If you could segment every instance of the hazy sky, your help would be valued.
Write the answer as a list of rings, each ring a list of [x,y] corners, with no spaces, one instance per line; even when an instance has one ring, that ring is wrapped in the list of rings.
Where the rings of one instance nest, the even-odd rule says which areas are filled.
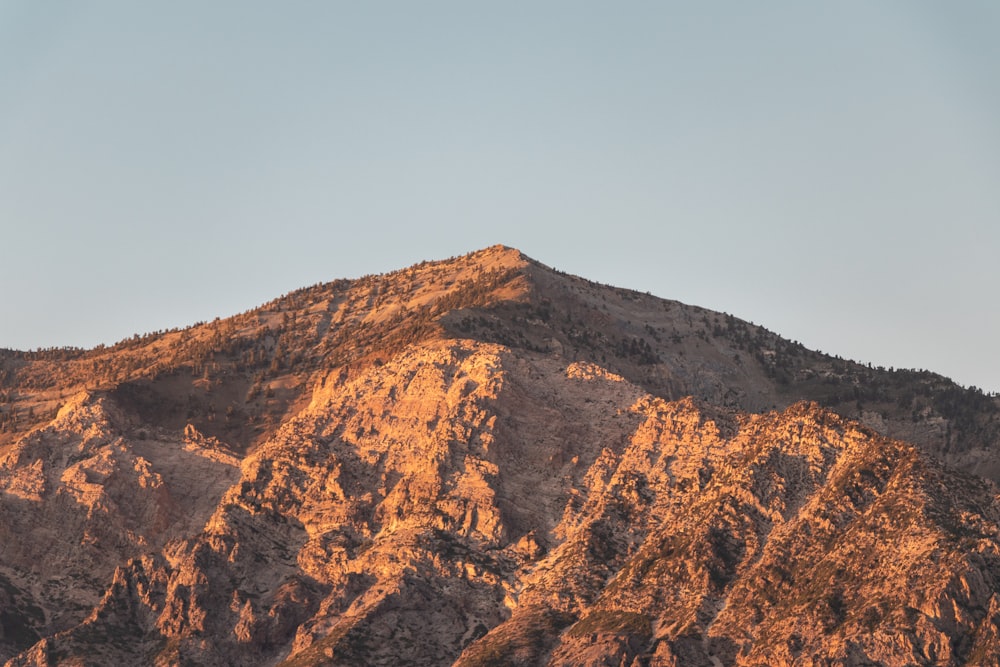
[[[0,1],[0,347],[87,346],[239,312],[306,284],[379,272],[504,242],[559,270],[735,314],[828,353],[886,366],[930,368],[966,384],[1000,391],[1000,261],[1000,2],[985,1],[731,2],[143,2]]]

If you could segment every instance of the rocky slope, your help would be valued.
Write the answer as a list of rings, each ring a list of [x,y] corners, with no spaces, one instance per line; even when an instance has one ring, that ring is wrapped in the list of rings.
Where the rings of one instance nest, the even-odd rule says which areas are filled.
[[[1000,510],[992,479],[1000,472],[998,401],[929,373],[873,369],[813,352],[732,317],[559,274],[507,248],[495,247],[460,258],[302,290],[234,318],[131,339],[111,348],[8,353],[1,356],[0,523],[0,658],[8,665],[554,665],[997,664],[1000,653]]]

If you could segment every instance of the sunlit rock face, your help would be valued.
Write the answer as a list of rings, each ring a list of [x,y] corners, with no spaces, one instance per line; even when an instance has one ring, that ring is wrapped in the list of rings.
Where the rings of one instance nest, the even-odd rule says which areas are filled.
[[[559,274],[500,246],[443,262],[423,264],[391,274],[314,286],[230,319],[134,338],[109,349],[5,354],[0,360],[0,661],[13,665],[993,665],[1000,654],[1000,512],[991,478],[999,469],[997,401],[928,373],[880,371],[821,355],[728,316]]]

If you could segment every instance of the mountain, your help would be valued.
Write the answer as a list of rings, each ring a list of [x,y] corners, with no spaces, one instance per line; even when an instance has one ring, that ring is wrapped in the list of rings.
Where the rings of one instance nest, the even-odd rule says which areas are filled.
[[[20,665],[575,665],[1000,665],[1000,508],[994,483],[1000,475],[1000,400],[931,373],[872,368],[816,352],[730,316],[562,274],[498,245],[460,258],[306,288],[232,318],[132,338],[109,348],[0,352],[0,661]]]

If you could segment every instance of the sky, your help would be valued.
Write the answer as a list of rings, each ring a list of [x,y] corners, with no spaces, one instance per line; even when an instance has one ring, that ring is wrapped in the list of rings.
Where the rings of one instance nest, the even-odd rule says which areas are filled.
[[[823,352],[887,367],[926,368],[988,391],[1000,391],[1000,307],[1000,3],[989,0],[687,2],[573,1],[172,2],[0,0],[0,348],[94,345],[244,311],[301,286],[399,268],[503,243],[562,271],[737,315]]]

